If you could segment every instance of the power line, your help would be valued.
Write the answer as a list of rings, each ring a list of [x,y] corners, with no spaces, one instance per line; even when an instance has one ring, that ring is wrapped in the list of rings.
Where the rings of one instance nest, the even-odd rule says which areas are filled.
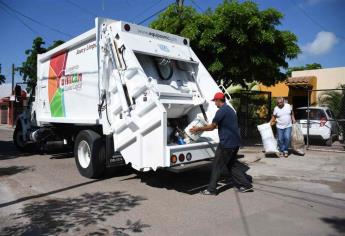
[[[157,12],[153,14],[141,21],[136,24],[139,24],[140,25],[150,19],[164,11],[169,7],[169,5],[165,7]]]
[[[19,11],[15,9],[14,9],[7,4],[0,0],[0,3],[8,9],[13,12],[33,22],[49,29],[63,35],[70,37],[72,37],[73,36],[69,34],[61,31],[61,30],[55,28],[45,24],[37,20],[32,18],[32,17],[26,15]]]
[[[139,13],[137,14],[136,15],[133,19],[133,23],[138,17],[139,16],[140,16],[149,10],[150,10],[155,6],[159,4],[161,4],[159,3],[163,0],[158,0],[158,2],[156,2],[153,4],[149,6]]]
[[[93,12],[85,8],[78,4],[77,4],[70,0],[64,0],[67,2],[77,8],[78,8],[88,14],[92,15],[94,17],[98,17],[96,16],[98,15]]]
[[[193,0],[191,0],[191,3],[195,6],[202,12],[204,12],[203,8],[201,8],[199,4],[198,4]]]
[[[312,17],[298,4],[293,0],[291,0],[291,1],[308,19],[323,30],[326,31],[328,31],[328,29],[321,24]],[[344,37],[340,35],[335,35],[339,38],[345,41],[345,37]]]
[[[15,14],[9,11],[8,10],[8,9],[4,7],[1,4],[0,7],[1,8],[9,15],[15,18],[21,23],[28,29],[33,33],[36,35],[39,35],[38,31],[35,30],[27,24],[19,17]],[[0,3],[2,4],[1,0]]]

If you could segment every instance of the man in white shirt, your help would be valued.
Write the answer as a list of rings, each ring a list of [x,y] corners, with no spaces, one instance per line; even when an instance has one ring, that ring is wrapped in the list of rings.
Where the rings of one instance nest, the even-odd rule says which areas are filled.
[[[291,105],[287,103],[285,103],[284,98],[280,97],[278,97],[276,101],[277,101],[277,105],[274,109],[272,117],[270,121],[270,123],[272,126],[275,122],[276,124],[278,139],[278,144],[280,153],[278,154],[281,156],[288,157],[288,149],[290,144],[292,127],[292,123],[296,123],[294,116]]]

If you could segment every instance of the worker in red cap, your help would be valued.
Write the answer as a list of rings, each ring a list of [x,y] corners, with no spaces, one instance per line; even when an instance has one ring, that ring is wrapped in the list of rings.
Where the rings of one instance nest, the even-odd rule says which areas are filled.
[[[217,182],[221,175],[222,170],[226,166],[231,174],[231,178],[234,182],[236,187],[242,192],[252,192],[253,188],[243,169],[238,163],[236,156],[240,145],[240,137],[238,125],[237,116],[233,108],[227,105],[225,101],[225,94],[219,92],[214,95],[213,101],[218,108],[219,108],[211,124],[206,125],[202,127],[194,127],[189,130],[193,133],[204,131],[211,131],[218,128],[219,139],[220,141],[215,153],[215,156],[213,161],[210,182],[207,189],[201,192],[203,195],[217,195]]]

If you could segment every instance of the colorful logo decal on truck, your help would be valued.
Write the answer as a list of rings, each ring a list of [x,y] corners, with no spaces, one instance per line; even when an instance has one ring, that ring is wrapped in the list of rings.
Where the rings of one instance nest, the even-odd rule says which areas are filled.
[[[50,61],[49,73],[48,82],[48,93],[50,106],[51,116],[54,117],[62,117],[66,116],[65,110],[64,97],[64,92],[69,90],[76,89],[80,89],[82,84],[82,74],[78,73],[73,74],[69,75],[65,75],[65,70],[67,58],[67,52],[66,52],[51,58]]]

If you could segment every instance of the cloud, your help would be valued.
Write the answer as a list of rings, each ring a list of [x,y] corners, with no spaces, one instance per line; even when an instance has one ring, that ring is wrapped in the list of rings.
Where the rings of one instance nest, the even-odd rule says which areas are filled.
[[[305,52],[316,55],[326,54],[328,52],[334,47],[334,45],[338,43],[338,40],[335,34],[331,32],[321,31],[320,31],[312,42],[308,43],[304,46],[302,46],[302,50]]]

